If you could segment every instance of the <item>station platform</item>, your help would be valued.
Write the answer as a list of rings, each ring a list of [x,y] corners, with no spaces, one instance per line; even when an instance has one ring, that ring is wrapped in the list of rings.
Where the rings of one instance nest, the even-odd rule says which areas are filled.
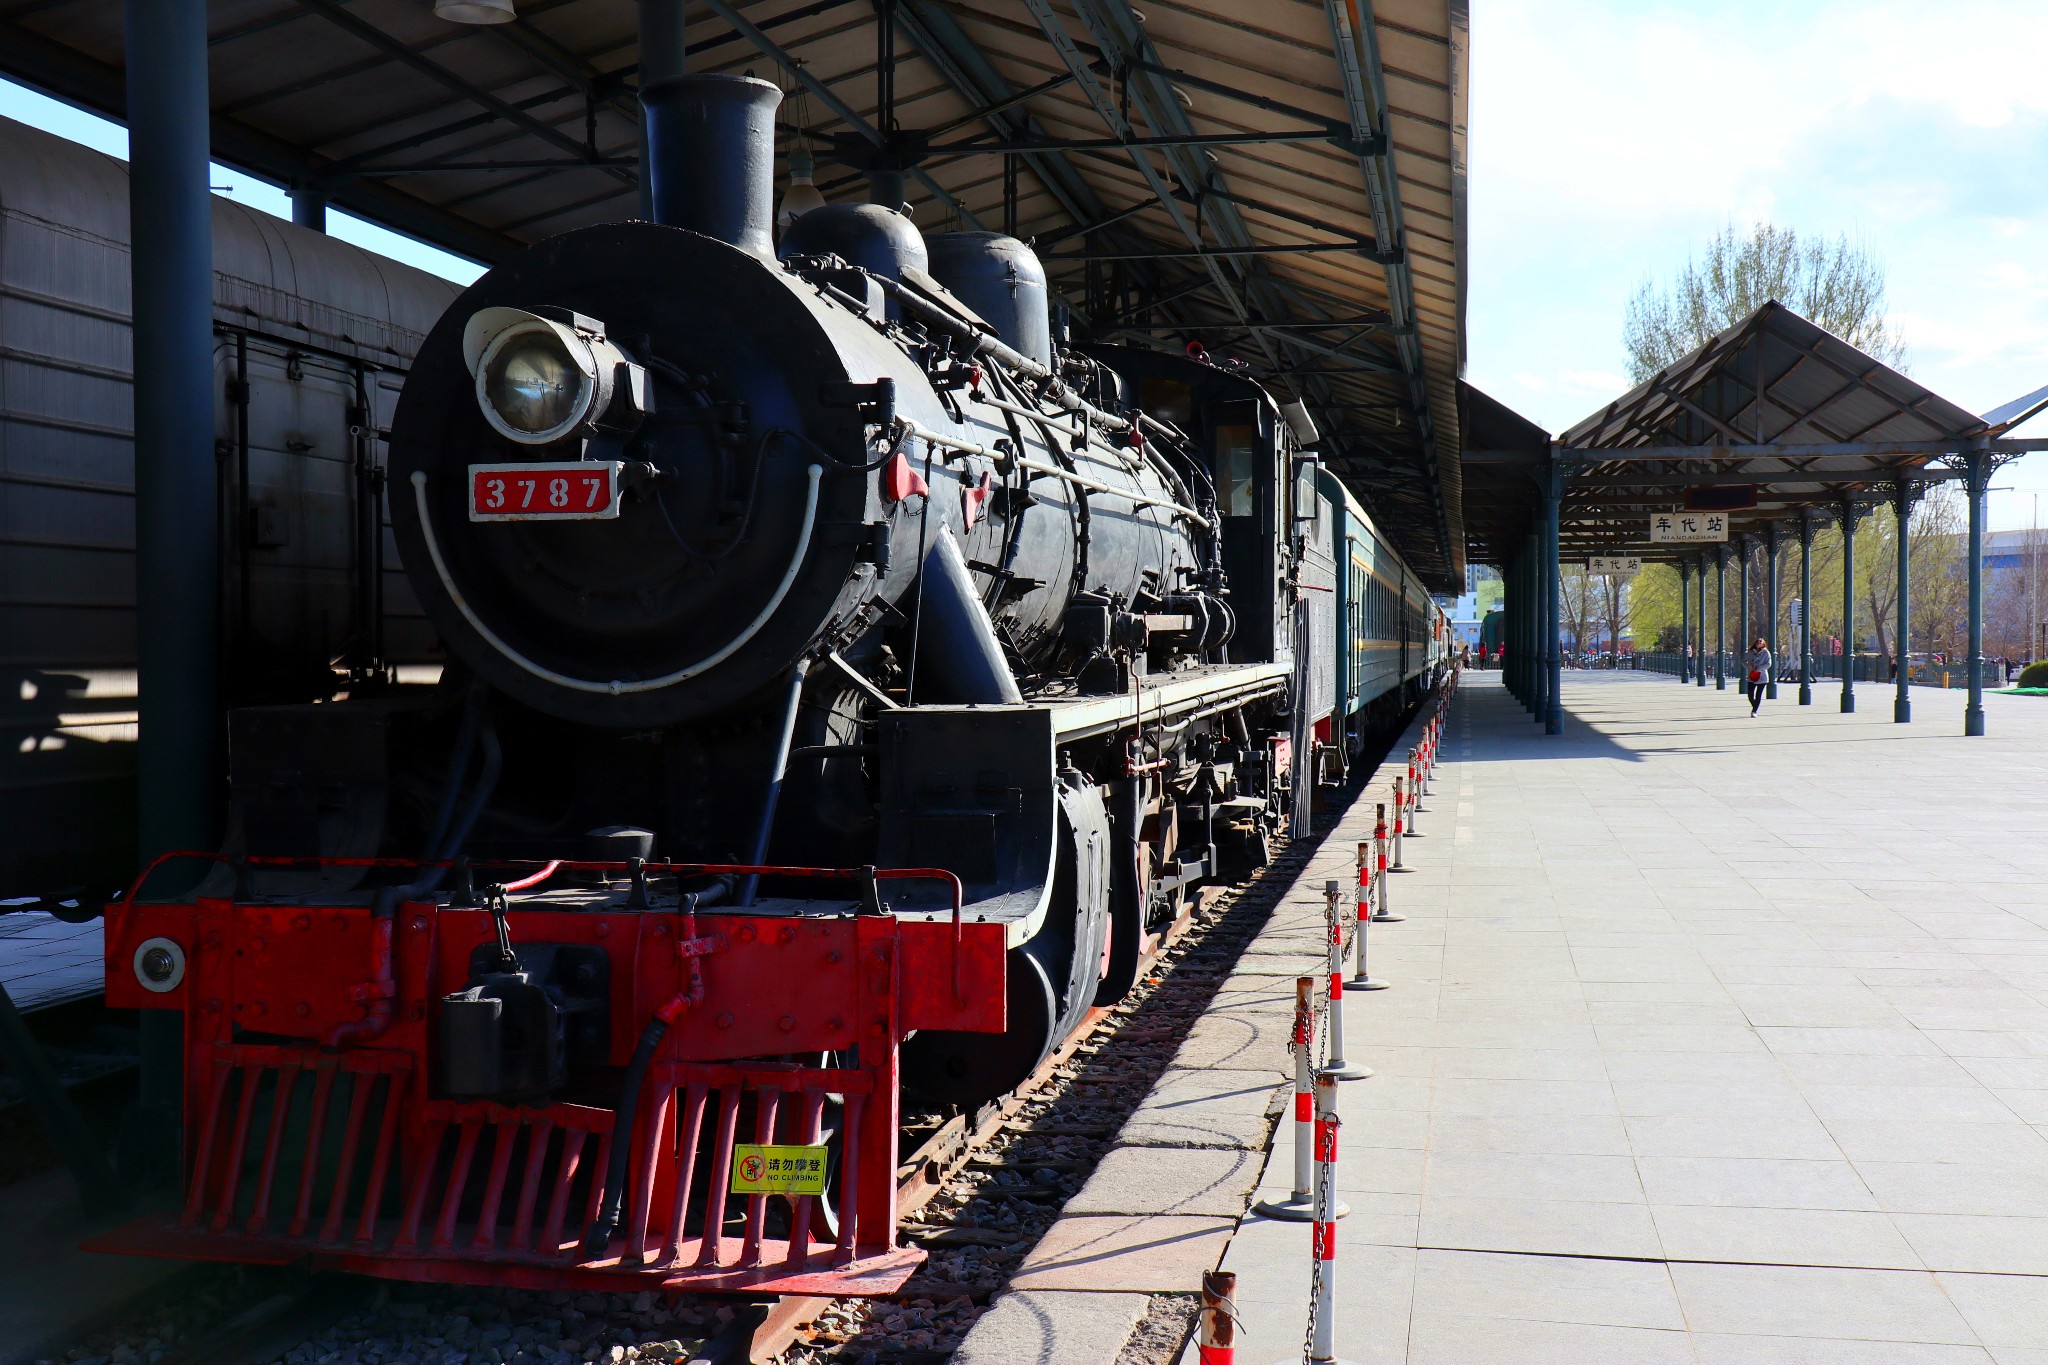
[[[42,913],[0,913],[0,980],[19,1010],[28,1012],[98,995],[103,985],[103,932],[98,919],[82,924],[68,923]]]
[[[2048,1365],[2048,847],[2039,777],[2048,748],[2048,698],[1988,696],[1988,739],[1962,738],[1960,697],[1917,694],[1913,724],[1892,723],[1890,688],[1859,687],[1859,713],[1840,714],[1838,684],[1801,709],[1790,686],[1753,721],[1738,694],[1640,674],[1566,673],[1566,733],[1547,738],[1491,672],[1466,673],[1453,704],[1438,774],[1388,901],[1406,921],[1372,928],[1372,968],[1392,989],[1347,995],[1346,1053],[1378,1074],[1341,1087],[1337,1299],[1339,1358],[1356,1362],[1786,1365]],[[1379,793],[1371,789],[1339,819],[1119,1143],[1135,1149],[1049,1233],[960,1359],[1110,1361],[1153,1295],[1192,1292],[1217,1253],[1237,1278],[1239,1365],[1301,1360],[1311,1275],[1308,1226],[1243,1212],[1292,1183],[1285,1040],[1294,974],[1315,969],[1324,880],[1347,881]]]
[[[1393,988],[1347,999],[1347,1053],[1379,1074],[1341,1088],[1338,1302],[1340,1355],[1359,1362],[1907,1362],[2048,1363],[2048,852],[2038,780],[2048,748],[2048,704],[2035,697],[1988,697],[1988,739],[1962,738],[1960,708],[1917,695],[1915,723],[1892,724],[1890,689],[1861,688],[1857,714],[1840,714],[1836,687],[1801,709],[1789,687],[1753,721],[1738,694],[1630,674],[1567,673],[1565,735],[1547,738],[1490,673],[1467,673],[1454,703],[1434,797],[1389,901],[1408,921],[1373,929],[1373,967]],[[1309,1277],[1305,1228],[1251,1216],[1231,1240],[1245,1361],[1298,1360]],[[1285,1193],[1286,1129],[1260,1194]],[[1330,862],[1369,813],[1356,808],[1325,846]]]

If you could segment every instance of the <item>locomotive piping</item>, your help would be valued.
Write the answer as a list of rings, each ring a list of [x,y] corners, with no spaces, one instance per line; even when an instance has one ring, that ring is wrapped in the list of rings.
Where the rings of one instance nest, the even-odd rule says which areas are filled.
[[[798,718],[802,689],[810,664],[809,658],[798,659],[789,680],[786,703],[760,817],[755,834],[749,861],[758,866],[764,862],[787,769],[794,729]],[[741,883],[737,903],[741,907],[753,906],[759,876],[750,872]]]
[[[683,951],[698,946],[695,912],[700,898],[687,892],[680,898],[683,921],[677,947],[687,965],[687,987],[660,1008],[643,1030],[624,1075],[615,1109],[613,1137],[597,1214],[585,1235],[580,1254],[586,1261],[603,1255],[622,1217],[638,1096],[652,1062],[671,1025],[703,1000],[706,989],[697,952]]]
[[[425,470],[416,470],[411,474],[421,534],[442,587],[467,623],[505,659],[542,680],[566,689],[589,693],[617,695],[655,691],[683,682],[723,662],[750,641],[767,623],[788,594],[808,552],[817,516],[822,465],[807,465],[806,500],[795,551],[772,595],[755,618],[720,649],[694,664],[653,679],[601,682],[571,677],[534,662],[502,640],[474,611],[453,579],[438,544],[428,507]]]
[[[968,454],[981,455],[1003,463],[1013,463],[1017,466],[1088,490],[1113,496],[1140,506],[1153,506],[1169,510],[1183,516],[1204,529],[1213,529],[1213,522],[1197,510],[1167,499],[1162,499],[1092,479],[1056,466],[936,432],[904,417],[910,433],[934,445]],[[1048,415],[1040,414],[1039,420],[1049,420]]]
[[[478,730],[482,720],[485,694],[482,683],[477,683],[469,693],[455,744],[450,753],[448,774],[434,824],[422,850],[422,857],[433,861],[454,816],[463,783],[468,776],[468,766],[476,746]]]
[[[322,1040],[329,1047],[374,1041],[382,1036],[393,1022],[397,989],[393,957],[394,921],[399,904],[433,892],[447,874],[446,862],[428,869],[412,883],[378,891],[371,916],[373,977],[357,989],[364,995],[365,1013],[360,1020],[335,1025]],[[482,703],[473,708],[481,717],[478,739],[483,752],[483,762],[476,788],[457,828],[448,836],[442,850],[430,850],[429,859],[444,860],[466,840],[494,790],[502,767],[502,747]],[[479,684],[473,697],[484,693]]]

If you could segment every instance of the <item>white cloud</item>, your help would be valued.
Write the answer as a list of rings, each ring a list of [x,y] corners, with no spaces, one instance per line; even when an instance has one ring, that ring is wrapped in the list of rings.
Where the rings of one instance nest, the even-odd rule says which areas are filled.
[[[1626,377],[1618,373],[1596,370],[1571,370],[1560,373],[1559,378],[1563,384],[1582,393],[1600,395],[1608,398],[1617,397],[1632,387]]]

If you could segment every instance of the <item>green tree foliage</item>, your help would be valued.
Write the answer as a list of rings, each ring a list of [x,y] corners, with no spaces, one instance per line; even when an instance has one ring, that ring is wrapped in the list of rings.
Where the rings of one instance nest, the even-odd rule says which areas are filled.
[[[1661,563],[1646,564],[1629,583],[1627,629],[1637,649],[1654,649],[1665,628],[1676,629],[1680,619],[1679,575],[1673,566]]]
[[[1903,357],[1903,341],[1885,316],[1885,271],[1879,259],[1846,237],[1803,239],[1793,230],[1761,222],[1741,234],[1731,225],[1714,236],[1700,259],[1688,262],[1667,291],[1646,280],[1630,300],[1623,325],[1631,382],[1640,383],[1773,299],[1877,359],[1897,367]]]

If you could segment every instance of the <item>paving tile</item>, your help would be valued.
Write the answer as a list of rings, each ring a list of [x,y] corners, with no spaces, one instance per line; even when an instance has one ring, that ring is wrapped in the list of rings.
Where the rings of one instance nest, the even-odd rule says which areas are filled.
[[[2015,1118],[2013,1111],[1982,1086],[1913,1086],[1903,1085],[1886,1086],[1808,1085],[1802,1093],[1821,1120],[1881,1120],[1906,1114],[1917,1120],[1965,1123],[1995,1123]]]
[[[1202,1274],[1219,1263],[1236,1220],[1229,1217],[1166,1217],[1075,1216],[1057,1220],[1019,1266],[1011,1282],[1013,1290],[1054,1289],[1148,1293],[1198,1292]]]
[[[1830,1266],[1914,1270],[1926,1267],[1885,1213],[1819,1209],[1652,1205],[1652,1214],[1666,1257],[1674,1261],[1742,1262],[1788,1266]]]
[[[1817,1268],[1769,1265],[1673,1263],[1669,1269],[1692,1331],[1879,1341],[1903,1340],[1977,1346],[1979,1339],[1934,1275],[1917,1271]]]
[[[1957,1215],[1892,1213],[1891,1220],[1929,1270],[2017,1275],[2048,1276],[2048,1217],[2003,1215]]]
[[[1266,1164],[1265,1153],[1238,1149],[1187,1150],[1117,1147],[1106,1153],[1081,1189],[1064,1206],[1063,1213],[1069,1216],[1087,1214],[1118,1215],[1165,1214],[1235,1217],[1241,1216]]]
[[[1876,1210],[1879,1204],[1848,1161],[1646,1156],[1637,1159],[1638,1171],[1650,1204],[1767,1209]]]
[[[1289,1047],[1293,1023],[1292,1015],[1272,1011],[1253,1013],[1207,1013],[1192,1027],[1169,1065],[1190,1070],[1213,1069],[1284,1071],[1289,1067]]]
[[[1119,1145],[1167,1147],[1241,1147],[1255,1149],[1264,1147],[1285,1081],[1279,1074],[1235,1071],[1168,1071],[1126,1122],[1117,1139]]]
[[[1904,1213],[2003,1215],[2048,1217],[2048,1173],[1992,1168],[1966,1162],[1956,1163],[1857,1161],[1857,1169],[1883,1209]]]
[[[1639,1203],[1464,1197],[1425,1193],[1420,1213],[1419,1244],[1428,1247],[1600,1257],[1660,1258],[1663,1250],[1647,1206]]]
[[[1693,1365],[1696,1360],[1686,1334],[1680,1331],[1452,1315],[1417,1316],[1410,1328],[1409,1365],[1463,1365],[1512,1359],[1515,1365]]]
[[[1141,1294],[1025,1290],[1001,1294],[951,1358],[953,1365],[1088,1365],[1098,1361],[1108,1365],[1122,1358],[1125,1341],[1149,1308],[1149,1296]]]
[[[1693,1332],[1691,1340],[1700,1365],[1988,1365],[1991,1361],[2003,1365],[2003,1359],[1978,1346],[1895,1341],[1848,1340]]]
[[[1721,1024],[1599,1024],[1594,1027],[1601,1047],[1618,1052],[1674,1052],[1697,1053],[1730,1052],[1744,1053],[1765,1051],[1765,1045],[1754,1030],[1745,1025]]]
[[[1439,1151],[1430,1154],[1427,1175],[1427,1191],[1432,1195],[1473,1198],[1553,1199],[1606,1202],[1644,1202],[1644,1192],[1632,1158],[1623,1156]]]
[[[1830,1119],[1825,1127],[1845,1155],[1855,1162],[1878,1161],[1972,1164],[1987,1169],[2048,1170],[2048,1142],[2038,1130],[2022,1122],[1986,1123],[1922,1120],[1903,1113],[1882,1119]]]
[[[1503,1318],[1673,1330],[1684,1328],[1683,1316],[1668,1274],[1663,1265],[1647,1262],[1424,1249],[1418,1253],[1414,1289],[1416,1301],[1428,1311],[1455,1304],[1462,1314]]]
[[[1436,1114],[1426,1125],[1427,1144],[1436,1152],[1546,1153],[1600,1156],[1628,1156],[1632,1154],[1624,1121],[1617,1115],[1538,1114],[1534,1115],[1464,1114]],[[1344,1141],[1351,1142],[1351,1128],[1347,1122]]]
[[[2048,1351],[2048,1277],[1944,1273],[1937,1277],[1940,1285],[1980,1341],[1995,1351],[2010,1348]]]

